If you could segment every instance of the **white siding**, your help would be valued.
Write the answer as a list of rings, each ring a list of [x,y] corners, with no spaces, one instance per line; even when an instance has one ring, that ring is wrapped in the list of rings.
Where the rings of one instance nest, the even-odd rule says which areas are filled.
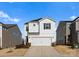
[[[2,47],[2,27],[0,23],[0,47]]]
[[[40,36],[46,36],[53,37],[52,34],[55,34],[55,22],[52,21],[48,19],[44,19],[46,20],[42,20],[40,23]],[[47,30],[49,29],[45,30],[44,29],[44,25],[43,24],[46,23],[51,23],[51,29]]]
[[[28,34],[29,40],[29,42],[33,45],[31,46],[36,45],[40,45],[38,46],[42,45],[45,46],[43,45],[48,46],[46,45],[51,46],[51,43],[55,43],[56,41],[56,29],[55,22],[51,20],[47,19],[43,19],[45,20],[40,20],[38,25],[38,21],[37,23],[35,22],[33,22],[29,23],[29,32],[31,33],[35,33],[39,32],[39,34]],[[50,23],[51,25],[51,29],[44,30],[44,23]],[[33,24],[36,24],[36,26],[33,26]]]
[[[48,19],[44,19],[46,20],[42,20],[40,23],[40,36],[48,37],[52,37],[52,43],[56,41],[56,29],[55,22]],[[46,23],[51,23],[51,29],[49,30],[44,30],[44,25],[43,24]]]
[[[26,26],[28,25],[24,25],[24,35],[27,36]]]
[[[29,33],[38,33],[39,31],[39,27],[38,23],[32,22],[33,23],[29,23]],[[34,25],[35,25],[35,26],[34,27]]]
[[[27,24],[25,24],[24,27],[24,35],[23,33],[24,39],[24,43],[26,46],[26,41],[27,31],[26,30]]]
[[[79,31],[79,21],[74,23],[76,23],[76,31]]]

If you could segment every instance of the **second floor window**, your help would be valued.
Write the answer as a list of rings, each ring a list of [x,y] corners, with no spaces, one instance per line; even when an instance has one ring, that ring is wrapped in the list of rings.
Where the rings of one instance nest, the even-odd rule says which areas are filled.
[[[47,29],[51,29],[51,24],[49,23],[44,23],[44,30]]]
[[[35,24],[32,25],[35,26]]]

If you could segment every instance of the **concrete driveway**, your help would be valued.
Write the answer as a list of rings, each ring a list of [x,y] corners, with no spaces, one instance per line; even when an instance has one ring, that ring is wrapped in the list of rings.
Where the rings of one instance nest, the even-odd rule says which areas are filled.
[[[59,57],[64,56],[60,54],[53,48],[55,47],[47,46],[33,46],[29,48],[25,55],[25,56],[30,57]]]

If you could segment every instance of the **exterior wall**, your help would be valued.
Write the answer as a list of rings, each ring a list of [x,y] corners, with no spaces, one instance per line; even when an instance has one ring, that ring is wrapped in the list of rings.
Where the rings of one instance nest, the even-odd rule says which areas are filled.
[[[49,37],[53,38],[52,39],[52,43],[55,42],[56,42],[56,28],[55,24],[56,26],[55,22],[48,19],[44,19],[46,20],[40,20],[40,26],[39,24],[40,28],[40,36]],[[50,23],[51,25],[51,29],[44,30],[44,23]]]
[[[79,42],[79,32],[77,32],[78,44]]]
[[[76,31],[79,31],[79,21],[76,21]]]
[[[56,34],[57,32],[57,35],[56,40],[57,38],[56,42],[57,40],[56,44],[65,44],[65,40],[66,36],[65,37],[66,33],[66,23],[64,22],[60,22],[58,26],[57,30]]]
[[[28,24],[29,28],[29,33],[38,33],[39,31],[39,27],[38,22],[32,22]]]
[[[79,43],[79,18],[76,22],[75,20],[75,25],[76,37],[77,43]]]
[[[70,26],[72,22],[68,21],[61,21],[59,24],[58,28],[57,29],[57,44],[70,44],[69,39],[70,41]]]
[[[72,38],[71,42],[72,44],[77,43],[79,43],[79,19],[77,19],[74,21],[73,22],[71,25],[71,40]]]
[[[56,29],[55,22],[48,19],[44,19],[46,20],[41,20],[39,21],[39,25],[37,27],[39,28],[36,30],[39,30],[39,33],[37,34],[28,34],[29,39],[31,36],[31,38],[33,37],[36,38],[34,37],[38,38],[37,37],[40,39],[41,38],[47,38],[45,37],[50,38],[52,38],[51,42],[52,40],[52,43],[56,42]],[[51,23],[51,29],[49,30],[44,30],[44,23]],[[29,41],[30,42],[31,42],[30,38]],[[32,26],[28,26],[31,27],[32,29]]]
[[[2,35],[3,35],[2,38],[2,48],[4,48],[15,47],[17,45],[22,44],[22,36],[17,26],[14,27],[7,30],[4,30],[3,28]]]
[[[56,25],[55,27],[55,22],[48,19],[44,19],[46,20],[41,20],[40,23],[40,36],[47,36],[52,37],[52,33],[53,34],[57,33],[55,31]],[[50,23],[51,25],[51,29],[48,29],[44,30],[44,23]]]
[[[27,24],[25,24],[24,27],[24,35],[27,36],[27,29],[26,31],[27,27]]]
[[[26,46],[27,40],[26,36],[27,38],[27,29],[26,31],[27,27],[27,24],[25,24],[24,27],[24,43]]]
[[[77,39],[77,32],[75,31],[76,27],[76,23],[74,21],[71,25],[71,44],[78,42]]]
[[[2,27],[0,23],[0,47],[2,47]]]
[[[71,39],[70,34],[70,28],[71,22],[67,22],[66,25],[66,44],[70,44],[69,40]]]

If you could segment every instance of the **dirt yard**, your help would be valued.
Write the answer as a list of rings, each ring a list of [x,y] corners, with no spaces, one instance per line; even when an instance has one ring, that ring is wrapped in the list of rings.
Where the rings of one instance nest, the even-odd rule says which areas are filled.
[[[55,46],[55,49],[60,53],[65,55],[78,56],[79,56],[79,49],[73,49],[69,47],[71,46],[62,45],[59,45]]]
[[[14,56],[24,56],[27,50],[26,48],[21,48],[17,49],[13,48],[9,49],[11,48],[6,48],[8,49],[4,49],[0,50],[0,56],[11,56],[9,57]]]

